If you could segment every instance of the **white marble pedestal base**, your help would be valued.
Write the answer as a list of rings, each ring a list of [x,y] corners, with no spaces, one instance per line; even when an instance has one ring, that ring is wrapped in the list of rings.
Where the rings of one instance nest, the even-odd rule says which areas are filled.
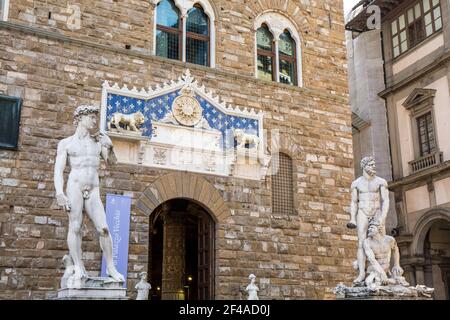
[[[341,284],[334,288],[333,290],[338,300],[414,300],[433,300],[434,289],[419,285],[415,286],[388,285],[379,287],[372,289],[365,286],[357,286],[349,287]]]
[[[61,283],[62,287],[58,292],[57,300],[127,300],[126,294],[126,290],[123,286],[123,282],[118,282],[114,281],[110,278],[93,277],[80,280],[62,279]]]

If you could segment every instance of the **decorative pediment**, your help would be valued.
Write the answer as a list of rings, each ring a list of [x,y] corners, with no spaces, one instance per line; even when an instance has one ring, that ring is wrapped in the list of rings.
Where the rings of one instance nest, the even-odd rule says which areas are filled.
[[[241,129],[246,133],[262,137],[262,126],[263,112],[252,109],[242,108],[228,104],[223,101],[204,86],[199,84],[191,75],[188,69],[182,76],[176,81],[172,81],[146,89],[129,88],[124,84],[121,88],[117,83],[110,85],[106,80],[103,85],[103,107],[101,123],[105,129],[115,113],[129,115],[139,112],[143,114],[144,121],[141,127],[143,136],[151,138],[153,133],[153,123],[162,121],[183,126],[195,126],[201,122],[212,129],[222,132],[223,138],[223,148],[232,148],[232,130]]]
[[[176,80],[145,89],[129,88],[125,85],[120,86],[116,83],[112,85],[106,80],[103,84],[101,119],[101,125],[123,150],[124,161],[139,164],[199,172],[209,172],[225,175],[236,174],[244,177],[250,170],[245,163],[257,166],[257,174],[253,174],[253,178],[260,178],[260,163],[266,163],[264,131],[263,130],[263,112],[228,104],[198,82],[192,77],[188,69],[184,74]],[[234,166],[239,162],[242,166]],[[242,156],[248,160],[241,160]]]
[[[403,104],[404,107],[408,110],[409,110],[413,108],[420,107],[425,103],[426,104],[432,104],[432,100],[435,96],[437,90],[431,89],[415,88]]]

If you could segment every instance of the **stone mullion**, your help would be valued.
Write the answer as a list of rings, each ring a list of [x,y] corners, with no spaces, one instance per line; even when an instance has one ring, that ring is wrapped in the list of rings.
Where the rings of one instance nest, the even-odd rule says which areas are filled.
[[[279,73],[279,69],[280,65],[279,60],[279,40],[277,39],[273,42],[275,42],[275,77],[277,82],[280,82]]]
[[[186,54],[187,36],[187,14],[183,15],[182,15],[181,19],[182,23],[182,62],[186,62]]]

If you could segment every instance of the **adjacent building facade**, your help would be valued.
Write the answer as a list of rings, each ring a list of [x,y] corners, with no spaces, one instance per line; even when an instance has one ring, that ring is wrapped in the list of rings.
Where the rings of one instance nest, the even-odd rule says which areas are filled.
[[[377,166],[377,175],[392,182],[392,171],[385,101],[377,94],[385,88],[384,77],[382,47],[380,39],[380,30],[371,30],[360,34],[354,39],[352,32],[347,31],[346,35],[347,41],[350,99],[350,103],[352,111],[352,123],[355,176],[362,176],[362,170],[360,166],[361,159],[368,155],[374,155]],[[389,235],[397,225],[395,206],[391,204],[386,220],[386,227]],[[390,192],[390,203],[394,203],[394,194]]]
[[[154,299],[238,299],[250,273],[256,274],[262,299],[332,298],[331,289],[340,282],[350,282],[354,276],[351,264],[355,258],[356,238],[354,232],[346,229],[350,200],[350,184],[354,177],[351,130],[351,113],[349,109],[342,5],[325,1],[264,0],[260,1],[185,0],[99,1],[2,1],[0,28],[0,233],[0,299],[42,299],[55,297],[63,271],[62,258],[67,252],[67,215],[56,205],[53,182],[53,174],[57,143],[74,132],[72,113],[79,104],[94,104],[101,108],[100,129],[107,131],[114,143],[119,162],[115,167],[103,166],[100,175],[102,198],[108,193],[132,198],[129,238],[127,285],[129,296],[134,297],[139,272],[148,271]],[[101,254],[94,228],[87,220],[83,227],[83,254],[88,272],[95,276],[100,269]]]
[[[382,50],[378,52],[377,67],[370,63],[367,68],[384,68],[384,88],[376,92],[385,101],[387,117],[385,121],[388,132],[388,141],[384,128],[373,130],[374,134],[371,139],[383,144],[389,143],[392,168],[392,178],[389,187],[395,196],[395,208],[397,216],[397,225],[394,231],[401,248],[402,260],[409,281],[413,284],[424,284],[436,289],[436,299],[450,299],[450,146],[450,101],[449,92],[450,2],[446,0],[395,1],[375,0],[360,2],[354,9],[345,28],[353,33],[354,43],[360,36],[367,38],[374,35],[382,45]],[[367,20],[373,21],[374,8],[378,8],[381,15],[381,29],[373,30]],[[381,78],[379,73],[374,73],[379,83]],[[373,91],[374,87],[369,87],[367,91]],[[362,140],[361,145],[367,144]]]

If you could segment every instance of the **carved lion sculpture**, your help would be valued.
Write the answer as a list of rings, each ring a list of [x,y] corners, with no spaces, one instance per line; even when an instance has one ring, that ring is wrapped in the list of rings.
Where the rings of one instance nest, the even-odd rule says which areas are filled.
[[[251,149],[258,149],[259,142],[259,138],[255,135],[248,134],[244,132],[245,131],[241,129],[237,129],[235,130],[234,131],[234,136],[238,144],[237,147],[239,149],[245,149],[246,145],[251,146],[252,146]]]
[[[139,111],[138,112],[131,114],[124,114],[117,112],[113,114],[111,119],[108,124],[108,130],[109,128],[110,130],[113,125],[117,129],[121,127],[125,129],[125,130],[134,131],[139,131],[140,126],[145,122],[145,118],[143,114]]]

